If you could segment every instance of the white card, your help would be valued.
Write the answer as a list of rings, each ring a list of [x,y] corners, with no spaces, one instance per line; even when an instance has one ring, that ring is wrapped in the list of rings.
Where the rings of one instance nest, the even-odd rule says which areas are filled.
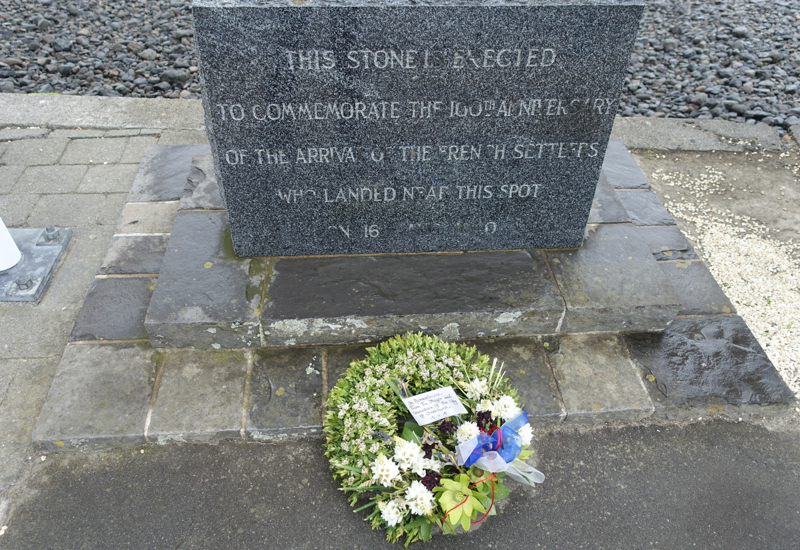
[[[449,386],[402,399],[404,403],[412,415],[415,421],[421,426],[455,415],[466,414],[466,410],[452,387]]]

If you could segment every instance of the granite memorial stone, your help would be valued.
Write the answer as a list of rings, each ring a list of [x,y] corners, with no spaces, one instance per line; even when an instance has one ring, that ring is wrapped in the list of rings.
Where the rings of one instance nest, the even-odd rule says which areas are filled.
[[[215,167],[229,215],[235,252],[241,256],[265,256],[579,247],[581,243],[618,103],[618,96],[643,7],[641,0],[486,1],[473,0],[385,1],[194,0],[193,12],[204,83],[204,108]]]

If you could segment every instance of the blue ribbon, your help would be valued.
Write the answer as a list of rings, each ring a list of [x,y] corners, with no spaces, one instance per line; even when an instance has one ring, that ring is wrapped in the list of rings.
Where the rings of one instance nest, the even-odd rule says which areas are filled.
[[[469,467],[477,461],[486,452],[495,451],[504,459],[506,463],[512,463],[520,454],[522,447],[522,439],[518,432],[524,425],[528,423],[527,413],[523,410],[519,415],[510,421],[506,422],[503,426],[489,434],[483,431],[477,436],[478,444],[464,463],[464,467]]]

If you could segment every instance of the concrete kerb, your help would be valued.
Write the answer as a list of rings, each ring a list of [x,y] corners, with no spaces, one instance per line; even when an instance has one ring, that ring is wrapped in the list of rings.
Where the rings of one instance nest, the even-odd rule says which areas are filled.
[[[125,98],[67,96],[59,95],[12,94],[0,94],[0,128],[94,129],[115,131],[135,129],[204,130],[203,110],[200,100],[185,100],[177,101]]]

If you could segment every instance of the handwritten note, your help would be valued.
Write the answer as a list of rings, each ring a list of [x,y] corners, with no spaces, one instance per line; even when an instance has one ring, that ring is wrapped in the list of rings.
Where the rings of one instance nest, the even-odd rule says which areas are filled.
[[[455,415],[466,414],[466,410],[452,387],[449,386],[402,399],[408,409],[417,423],[422,426]]]

